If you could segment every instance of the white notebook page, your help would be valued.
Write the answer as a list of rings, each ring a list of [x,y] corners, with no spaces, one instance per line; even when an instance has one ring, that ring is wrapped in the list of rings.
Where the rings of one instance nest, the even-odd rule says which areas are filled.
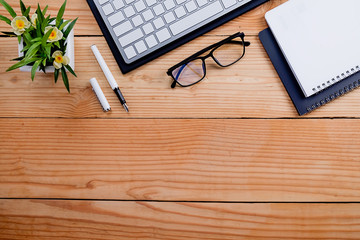
[[[266,15],[266,19],[277,41],[306,97],[308,97],[360,70],[360,0],[291,0],[270,11]]]

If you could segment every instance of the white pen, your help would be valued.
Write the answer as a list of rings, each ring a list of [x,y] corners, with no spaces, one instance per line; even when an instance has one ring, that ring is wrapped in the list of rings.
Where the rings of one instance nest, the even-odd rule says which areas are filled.
[[[106,112],[110,110],[111,110],[111,108],[107,100],[98,83],[96,79],[97,78],[91,78],[90,81],[91,87],[92,85],[93,90],[99,101],[104,111]]]
[[[129,112],[128,105],[127,107],[126,101],[120,90],[118,85],[115,80],[107,65],[99,51],[96,45],[92,45],[91,48],[102,70],[107,79],[110,86],[113,90],[117,96],[124,108],[127,112]]]

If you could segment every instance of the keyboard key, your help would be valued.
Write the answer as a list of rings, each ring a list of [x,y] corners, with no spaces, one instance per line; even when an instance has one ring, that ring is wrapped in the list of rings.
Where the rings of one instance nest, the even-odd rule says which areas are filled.
[[[196,0],[199,6],[200,7],[201,7],[207,4],[208,1],[206,0]]]
[[[130,59],[136,56],[136,53],[134,48],[132,47],[134,46],[130,46],[126,48],[125,47],[124,51],[128,59]]]
[[[156,33],[156,35],[161,43],[162,42],[163,42],[171,37],[171,36],[168,30],[166,29],[168,28],[165,28]]]
[[[136,0],[125,0],[125,1],[127,4],[128,5],[135,1]]]
[[[165,12],[164,8],[163,8],[162,4],[159,4],[155,6],[154,5],[153,9],[156,15],[159,15]]]
[[[110,0],[99,0],[99,3],[102,5]]]
[[[222,11],[223,11],[223,7],[221,5],[219,1],[215,1],[210,4],[206,6],[198,11],[193,13],[194,14],[189,15],[182,19],[177,21],[171,25],[169,27],[174,36],[200,23]]]
[[[140,53],[141,53],[147,50],[147,48],[143,40],[141,40],[133,45],[135,46],[135,47],[139,54]]]
[[[121,0],[114,0],[113,3],[114,6],[116,10],[117,10],[124,7],[124,2]]]
[[[179,18],[185,15],[186,15],[186,11],[185,11],[184,7],[181,6],[177,8],[176,7],[175,12],[176,16]]]
[[[152,19],[153,17],[154,19],[154,16],[151,10],[150,9],[145,11],[142,13],[142,14],[145,21],[148,21]]]
[[[106,16],[107,15],[108,15],[114,12],[114,10],[110,3],[107,4],[102,7],[102,8]]]
[[[167,23],[170,23],[174,21],[175,19],[175,17],[173,13],[172,12],[168,12],[168,13],[164,15],[164,18]]]
[[[156,29],[159,29],[165,25],[165,24],[161,17],[156,19],[153,21],[153,23]]]
[[[132,25],[131,25],[130,21],[127,21],[117,26],[113,29],[117,37],[118,36],[119,36],[131,30],[132,29],[133,29]]]
[[[143,37],[143,34],[140,28],[136,29],[131,32],[126,34],[118,39],[121,45],[122,46],[124,47],[128,45],[133,42],[134,42]]]
[[[125,8],[124,11],[125,14],[128,18],[134,15],[135,13],[135,11],[133,7],[131,6],[129,6]]]
[[[149,47],[150,48],[151,48],[157,45],[158,43],[155,37],[153,36],[155,35],[150,35],[150,36],[145,38],[145,40],[147,44]]]
[[[197,9],[197,7],[194,1],[191,1],[187,3],[186,2],[185,6],[188,12],[191,12]],[[233,0],[235,1],[237,0]]]
[[[151,23],[148,23],[144,25],[143,28],[144,31],[146,35],[147,35],[152,32],[154,31],[154,29]]]
[[[175,1],[179,4],[181,4],[187,1],[188,0],[177,0]]]
[[[146,2],[148,6],[152,6],[152,5],[156,4],[157,1],[155,0],[146,0]]]
[[[226,9],[227,8],[228,8],[236,4],[236,0],[224,0],[222,1]]]
[[[109,22],[111,25],[112,26],[117,25],[115,24],[119,23],[125,19],[122,13],[123,12],[118,12],[114,14],[108,18]]]
[[[144,23],[143,22],[143,21],[140,15],[135,16],[132,20],[132,21],[135,27],[139,26]]]
[[[175,4],[173,0],[165,0],[164,3],[166,9],[169,10],[175,7]]]
[[[141,0],[141,1],[136,2],[134,5],[137,11],[139,12],[143,11],[146,7],[145,3]]]

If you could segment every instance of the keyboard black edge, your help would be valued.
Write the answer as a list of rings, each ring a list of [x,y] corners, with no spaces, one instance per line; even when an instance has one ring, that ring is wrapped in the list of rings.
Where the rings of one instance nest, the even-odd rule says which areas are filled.
[[[168,44],[157,50],[148,56],[146,56],[130,64],[125,63],[124,59],[122,57],[120,52],[117,48],[116,44],[113,39],[102,18],[93,0],[86,0],[103,34],[122,73],[125,74],[153,60],[186,43],[202,35],[247,12],[270,0],[254,0],[225,15],[219,19],[218,19],[207,24],[197,30],[182,37]]]

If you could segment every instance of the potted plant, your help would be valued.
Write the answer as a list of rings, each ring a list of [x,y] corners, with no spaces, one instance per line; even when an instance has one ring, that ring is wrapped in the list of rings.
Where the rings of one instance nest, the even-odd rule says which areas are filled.
[[[33,81],[37,71],[50,72],[54,72],[55,84],[61,74],[66,89],[70,92],[69,82],[67,74],[67,70],[76,77],[74,70],[74,53],[73,28],[77,20],[64,20],[63,16],[66,4],[66,0],[61,7],[56,17],[52,17],[49,15],[45,16],[48,8],[48,6],[41,10],[39,3],[36,10],[30,17],[31,6],[26,7],[22,1],[20,0],[21,16],[18,16],[10,5],[4,0],[0,0],[0,4],[4,6],[11,16],[12,20],[7,17],[0,15],[0,20],[4,21],[12,27],[12,32],[2,32],[10,36],[17,36],[19,44],[19,57],[14,59],[17,63],[7,69],[9,71],[19,68],[24,71],[31,70],[31,78]]]

